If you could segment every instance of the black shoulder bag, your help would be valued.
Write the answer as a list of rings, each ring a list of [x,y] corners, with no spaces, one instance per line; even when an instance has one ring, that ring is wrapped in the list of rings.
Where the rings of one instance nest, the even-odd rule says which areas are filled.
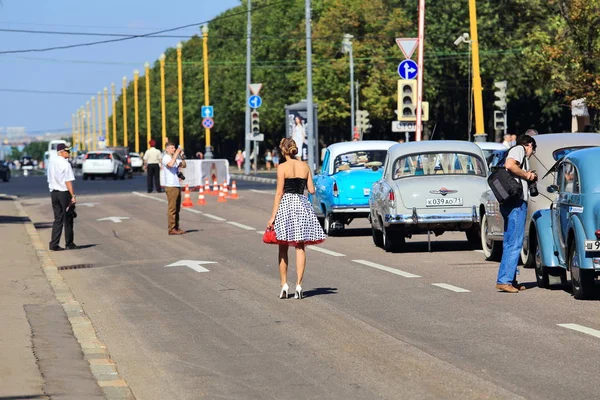
[[[513,175],[504,167],[504,163],[500,163],[503,165],[498,165],[488,178],[488,183],[497,200],[501,204],[523,198],[523,189],[521,181],[517,181]],[[524,156],[521,165],[522,169],[524,165],[526,156]],[[507,151],[505,158],[505,160],[508,153]]]

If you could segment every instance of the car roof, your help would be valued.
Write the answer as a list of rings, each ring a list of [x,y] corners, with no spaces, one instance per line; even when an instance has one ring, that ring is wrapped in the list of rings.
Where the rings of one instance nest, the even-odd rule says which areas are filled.
[[[557,149],[570,148],[582,146],[600,146],[600,134],[592,133],[557,133],[555,134],[547,134],[537,135],[533,137],[536,142],[536,152],[534,156],[536,158],[544,165],[548,167],[552,166],[556,161],[554,158],[553,154]]]
[[[342,154],[355,151],[376,150],[388,150],[392,146],[398,143],[393,141],[375,140],[362,140],[364,141],[341,142],[332,144],[327,148],[330,153],[330,157],[335,157]]]
[[[473,142],[477,145],[484,150],[507,150],[507,147],[501,143],[493,142]]]
[[[389,149],[389,153],[394,158],[409,154],[433,152],[454,152],[459,151],[478,155],[483,159],[484,156],[481,148],[474,143],[466,141],[452,140],[436,140],[432,141],[423,141],[403,143],[396,144]]]
[[[85,154],[112,154],[116,152],[112,150],[95,150],[93,151],[89,151]]]

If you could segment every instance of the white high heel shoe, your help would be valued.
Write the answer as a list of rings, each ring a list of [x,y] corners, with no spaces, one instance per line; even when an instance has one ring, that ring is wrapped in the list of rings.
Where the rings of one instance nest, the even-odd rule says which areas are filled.
[[[288,295],[289,287],[287,283],[282,286],[281,291],[279,297],[281,299],[287,299],[288,297]]]
[[[303,298],[303,294],[302,287],[300,285],[296,285],[294,298],[297,299],[301,299]]]

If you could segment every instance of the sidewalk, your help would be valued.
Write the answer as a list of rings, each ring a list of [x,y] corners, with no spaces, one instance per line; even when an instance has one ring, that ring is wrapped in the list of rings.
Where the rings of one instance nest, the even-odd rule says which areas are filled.
[[[79,344],[76,339],[63,307],[59,304],[42,269],[38,254],[33,246],[27,229],[33,229],[28,218],[22,214],[15,201],[7,197],[0,197],[0,398],[57,399],[104,399],[103,393],[92,373]]]

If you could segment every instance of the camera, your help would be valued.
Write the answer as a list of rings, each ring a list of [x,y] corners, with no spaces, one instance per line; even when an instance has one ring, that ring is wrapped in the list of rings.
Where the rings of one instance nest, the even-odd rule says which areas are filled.
[[[177,176],[180,180],[184,180],[186,179],[182,172],[180,171],[178,171]]]
[[[528,182],[529,195],[532,197],[535,197],[539,195],[539,192],[537,186],[537,175],[536,178],[534,181]],[[537,171],[530,171],[535,173]]]

